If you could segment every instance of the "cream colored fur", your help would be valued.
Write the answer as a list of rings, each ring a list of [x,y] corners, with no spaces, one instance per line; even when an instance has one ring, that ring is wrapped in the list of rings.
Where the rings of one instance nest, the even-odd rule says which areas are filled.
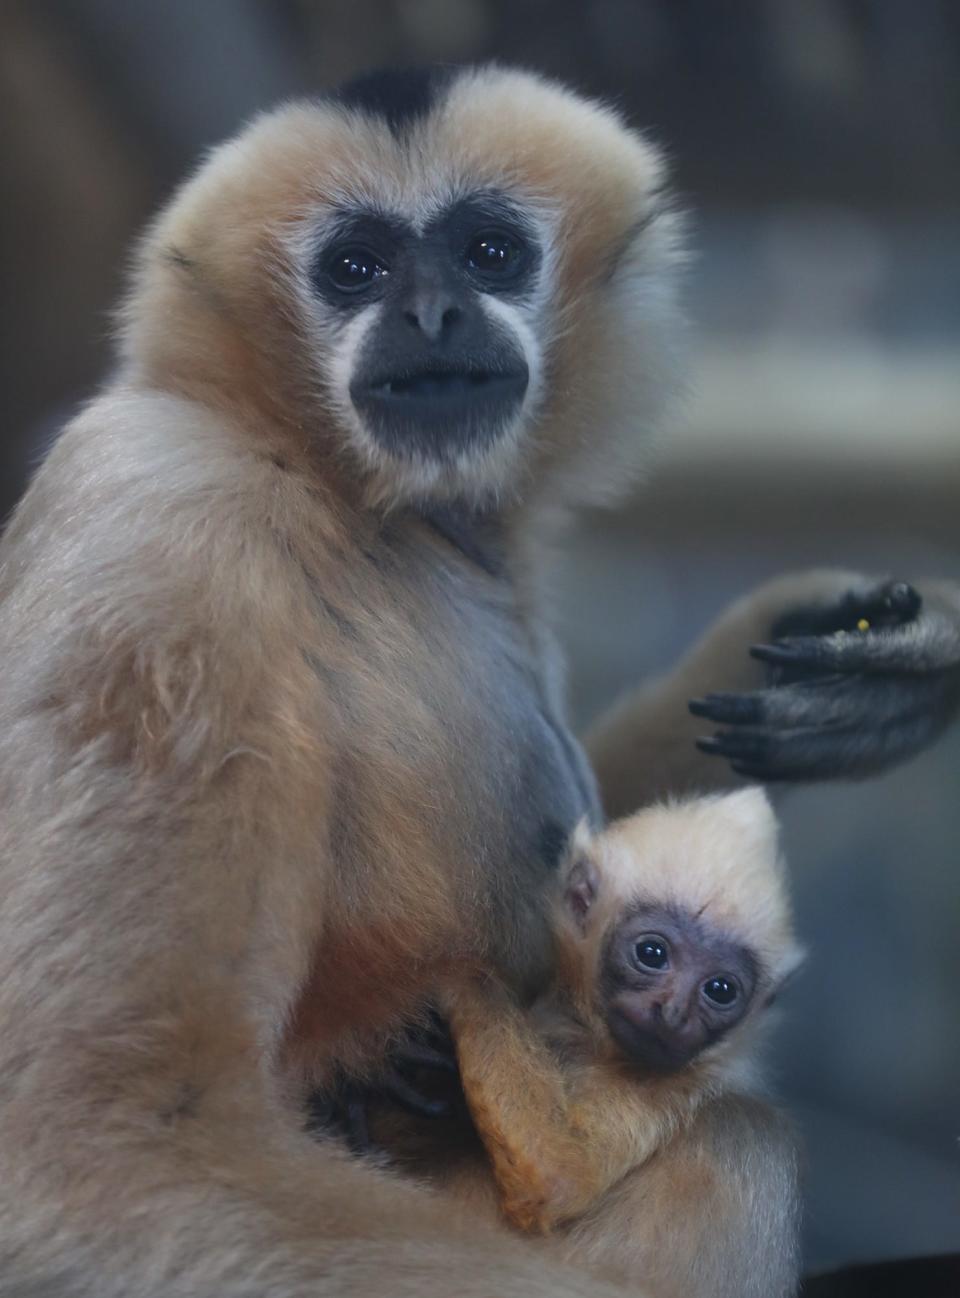
[[[463,1202],[488,1216],[498,1210],[522,1231],[546,1237],[547,1252],[597,1266],[608,1276],[626,1283],[639,1274],[660,1298],[788,1298],[796,1284],[796,1155],[787,1123],[766,1103],[758,1048],[771,997],[802,959],[793,931],[775,818],[762,790],[751,789],[648,808],[596,835],[581,826],[556,882],[555,926],[556,968],[552,985],[526,1010],[489,980],[457,982],[445,994],[469,1107],[489,1158],[456,1165],[444,1182]],[[733,1028],[683,1068],[669,1075],[648,1074],[627,1062],[608,1031],[602,958],[612,933],[638,902],[672,909],[751,953],[756,979],[749,1008]],[[578,878],[596,890],[586,915],[571,908],[567,882]],[[762,1149],[767,1163],[760,1193],[749,1168]],[[737,1150],[746,1128],[752,1133]]]
[[[755,786],[732,792],[652,806],[614,824],[599,837],[589,838],[581,828],[574,848],[586,852],[596,864],[600,885],[595,909],[589,916],[586,940],[577,943],[587,979],[594,986],[600,950],[610,925],[629,903],[644,899],[696,915],[707,925],[755,953],[767,987],[776,987],[798,967],[803,955],[793,936],[785,866],[779,854],[777,822],[768,799],[761,789]],[[569,925],[568,913],[561,909],[561,922]]]

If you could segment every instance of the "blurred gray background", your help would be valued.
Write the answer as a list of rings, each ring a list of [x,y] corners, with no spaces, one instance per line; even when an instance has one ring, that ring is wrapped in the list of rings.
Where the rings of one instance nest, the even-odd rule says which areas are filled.
[[[374,64],[495,58],[535,67],[614,100],[667,148],[698,252],[687,290],[694,331],[691,393],[642,489],[620,513],[586,517],[558,574],[559,623],[571,655],[571,707],[582,722],[638,677],[667,667],[729,599],[764,577],[789,568],[829,562],[910,577],[960,574],[960,8],[950,0],[359,0],[344,5],[306,0],[5,0],[0,9],[0,286],[4,417],[0,434],[0,509],[5,515],[57,426],[109,368],[109,317],[132,236],[201,150],[231,132],[255,110],[292,94],[315,92]],[[814,1270],[854,1260],[960,1250],[960,858],[960,731],[880,782],[796,791],[783,807],[809,966],[790,994],[776,1052],[779,1083],[804,1128],[808,1154],[807,1260]]]

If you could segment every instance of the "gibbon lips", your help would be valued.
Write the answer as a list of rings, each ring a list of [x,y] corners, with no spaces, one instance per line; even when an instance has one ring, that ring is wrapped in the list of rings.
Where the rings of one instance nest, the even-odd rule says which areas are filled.
[[[390,379],[376,386],[373,390],[376,395],[428,397],[461,394],[493,385],[514,384],[520,378],[526,387],[526,375],[512,374],[482,370],[462,371],[426,371],[418,374]]]
[[[418,419],[446,418],[453,414],[469,413],[502,415],[521,401],[528,385],[528,371],[525,367],[512,370],[457,367],[428,367],[412,372],[403,372],[365,384],[352,394],[356,405],[373,407],[385,414],[389,412]]]
[[[660,1033],[643,1020],[642,1016],[614,1007],[608,1017],[608,1026],[612,1036],[630,1061],[654,1073],[669,1073],[679,1070],[696,1055],[706,1042],[696,1035]]]

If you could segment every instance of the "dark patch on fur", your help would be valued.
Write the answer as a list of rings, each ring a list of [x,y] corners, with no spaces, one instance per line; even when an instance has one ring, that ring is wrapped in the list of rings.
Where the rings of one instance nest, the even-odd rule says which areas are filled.
[[[194,262],[178,249],[174,247],[167,249],[164,255],[167,262],[175,267],[192,272],[196,269]]]
[[[348,82],[333,94],[332,98],[341,105],[384,120],[393,134],[398,137],[429,115],[453,78],[453,69],[445,65],[407,68],[384,68],[364,74]]]
[[[451,504],[432,507],[423,512],[424,520],[450,544],[474,564],[491,576],[497,578],[503,576],[505,571],[505,550],[498,520],[495,516],[480,513],[463,506]]]
[[[319,611],[331,622],[344,637],[356,642],[361,638],[358,629],[352,620],[335,605],[319,590],[316,577],[305,566],[301,565],[313,598]],[[312,655],[307,656],[312,659]]]
[[[542,860],[552,872],[556,869],[563,855],[570,837],[570,830],[558,821],[550,819],[543,822],[540,828],[539,841],[539,852]]]
[[[583,750],[571,733],[544,708],[541,712],[542,718],[555,737],[563,753],[588,817],[591,828],[598,829],[604,824],[604,818],[597,783]]]
[[[357,641],[361,638],[359,632],[353,621],[328,600],[315,593],[318,605],[324,614],[336,627],[343,636],[353,641]]]
[[[364,723],[365,716],[362,706],[362,700],[358,700],[354,679],[349,672],[328,663],[318,654],[307,650],[302,650],[303,658],[309,668],[323,687],[326,699],[335,707],[337,715],[351,725],[360,725]]]
[[[184,1082],[180,1087],[173,1104],[169,1107],[160,1111],[160,1117],[164,1125],[171,1126],[180,1120],[196,1116],[202,1094],[202,1089],[194,1083]]]

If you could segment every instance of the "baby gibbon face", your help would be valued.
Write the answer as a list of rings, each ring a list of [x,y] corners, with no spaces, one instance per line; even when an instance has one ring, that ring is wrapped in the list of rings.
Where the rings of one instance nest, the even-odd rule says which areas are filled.
[[[214,154],[157,222],[147,241],[126,317],[126,357],[154,383],[176,379],[208,401],[219,393],[245,412],[263,406],[308,440],[314,454],[359,476],[372,503],[461,498],[479,504],[541,491],[554,503],[598,498],[621,483],[673,383],[675,222],[658,198],[662,169],[657,153],[606,109],[532,75],[493,67],[373,75],[319,101],[289,105],[265,116]]]
[[[762,790],[752,789],[649,808],[594,835],[578,826],[565,870],[560,915],[561,945],[576,954],[565,966],[579,982],[579,997],[628,1060],[651,1073],[669,1073],[684,1068],[768,1005],[778,987],[803,957],[794,940],[783,865],[778,851],[776,819]]]
[[[744,1019],[754,997],[759,974],[752,952],[723,934],[699,923],[692,914],[663,907],[641,905],[610,932],[603,957],[601,984],[607,1027],[626,1057],[648,1071],[663,1073],[680,1070]]]

